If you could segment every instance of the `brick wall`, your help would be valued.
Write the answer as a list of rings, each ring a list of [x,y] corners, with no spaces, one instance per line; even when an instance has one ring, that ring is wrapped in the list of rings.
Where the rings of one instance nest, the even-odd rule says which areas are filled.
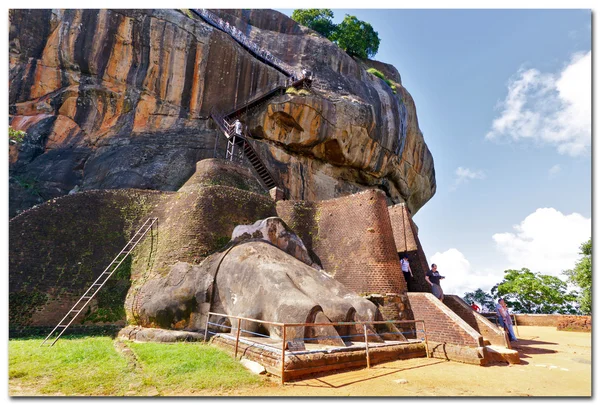
[[[234,227],[240,224],[250,224],[257,220],[276,215],[275,204],[269,196],[225,186],[200,186],[192,187],[188,184],[184,192],[177,193],[124,189],[116,190],[88,191],[58,198],[27,211],[11,220],[9,226],[10,248],[9,297],[10,327],[14,329],[26,326],[54,326],[112,260],[147,216],[158,216],[158,224],[132,253],[131,260],[121,266],[118,274],[127,267],[123,280],[115,280],[116,273],[102,289],[97,298],[107,294],[115,313],[123,313],[118,308],[118,302],[123,302],[127,313],[131,315],[133,304],[143,297],[136,294],[137,287],[154,274],[168,271],[169,266],[180,260],[197,265],[205,257],[223,246],[229,241]],[[109,322],[123,323],[126,319],[124,315]],[[89,306],[95,308],[98,302],[95,298]],[[84,318],[84,312],[77,321]]]
[[[407,291],[395,246],[392,228],[387,208],[385,194],[378,190],[369,190],[364,192],[330,200],[311,202],[278,201],[277,206],[278,215],[304,240],[306,246],[318,256],[324,269],[337,280],[358,293],[401,293]]]
[[[483,337],[449,308],[430,293],[416,293],[408,292],[408,296],[415,320],[425,320],[429,349],[433,357],[440,358],[474,364],[484,364]],[[418,338],[424,335],[418,332]]]
[[[481,335],[493,345],[506,346],[505,332],[494,324],[493,324],[482,315],[476,312],[459,297],[455,295],[444,295],[444,304],[449,308]]]
[[[558,314],[514,314],[518,325],[531,326],[550,326],[557,327],[566,315]],[[588,316],[577,316],[577,318],[588,319],[592,318]]]
[[[427,260],[418,237],[418,230],[405,204],[401,203],[388,208],[390,219],[392,226],[396,249],[401,258],[404,254],[408,257],[414,278],[410,282],[408,288],[409,292],[431,292],[431,288],[424,278],[429,268]]]
[[[10,328],[55,325],[72,305],[122,248],[157,202],[170,194],[156,191],[123,189],[91,191],[56,198],[22,213],[9,221],[9,298]],[[102,290],[107,291],[115,290],[115,294],[123,299],[128,287],[129,280],[115,280],[111,279]]]
[[[189,191],[195,189],[199,186],[206,186],[219,185],[232,187],[261,194],[265,194],[266,190],[264,189],[250,169],[236,162],[232,162],[227,160],[211,158],[201,160],[196,163],[196,169],[194,173],[179,190],[179,192]]]

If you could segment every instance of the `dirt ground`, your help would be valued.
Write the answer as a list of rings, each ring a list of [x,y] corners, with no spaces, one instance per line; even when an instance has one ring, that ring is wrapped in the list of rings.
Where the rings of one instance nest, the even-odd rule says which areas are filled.
[[[591,396],[592,374],[591,333],[558,331],[553,327],[518,326],[519,341],[513,347],[520,352],[521,364],[511,366],[499,363],[482,367],[437,359],[422,358],[383,363],[372,367],[314,378],[290,382],[281,387],[275,378],[267,387],[231,393],[225,395],[258,396],[408,396],[416,397],[427,396]]]

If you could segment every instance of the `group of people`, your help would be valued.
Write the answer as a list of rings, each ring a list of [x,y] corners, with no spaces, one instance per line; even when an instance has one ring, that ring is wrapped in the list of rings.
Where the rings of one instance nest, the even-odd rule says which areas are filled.
[[[510,312],[503,298],[500,298],[496,307],[497,318],[500,326],[508,333],[510,341],[517,341],[517,339],[513,329],[513,324]],[[446,278],[438,273],[436,264],[432,264],[431,269],[427,271],[425,279],[430,285],[433,293],[439,300],[443,301],[443,291],[440,285],[440,280]],[[407,286],[408,286],[414,276],[413,275],[408,258],[404,255],[401,260],[401,267]],[[473,302],[471,302],[471,308],[477,312],[481,309]]]
[[[444,279],[445,277],[440,275],[437,269],[437,265],[432,263],[431,269],[427,271],[425,279],[430,285],[432,289],[432,293],[440,300],[443,301],[443,291],[440,284],[440,280]],[[412,272],[408,258],[405,256],[403,256],[400,262],[402,271],[408,288],[409,284],[410,286],[411,281],[414,276]]]
[[[202,16],[218,26],[256,54],[268,61],[279,66],[283,66],[283,63],[277,58],[267,51],[259,47],[237,28],[206,9],[199,9],[198,11]]]
[[[503,298],[500,298],[496,306],[496,312],[498,323],[508,334],[510,341],[518,341],[514,332],[512,318],[506,303]],[[474,311],[479,312],[481,308],[474,303],[476,302],[471,302],[471,307]]]

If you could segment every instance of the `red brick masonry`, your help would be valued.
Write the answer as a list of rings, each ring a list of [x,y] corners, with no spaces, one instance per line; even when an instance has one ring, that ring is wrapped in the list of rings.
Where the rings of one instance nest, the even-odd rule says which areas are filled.
[[[418,237],[418,230],[405,203],[401,203],[388,208],[390,219],[392,226],[397,252],[400,256],[405,255],[408,257],[413,275],[414,276],[408,287],[410,292],[431,292],[431,286],[426,282],[425,275],[429,268],[427,260]]]
[[[335,199],[315,202],[281,201],[277,202],[277,213],[302,239],[305,243],[319,258],[324,269],[345,285],[359,293],[401,293],[407,290],[401,271],[384,193],[378,190],[369,190],[363,192]]]
[[[456,314],[493,345],[506,346],[505,341],[504,331],[488,320],[482,315],[476,312],[460,298],[455,295],[444,295],[444,304],[452,310]]]
[[[408,296],[415,320],[425,320],[427,334],[429,349],[433,357],[446,359],[473,364],[484,364],[483,337],[449,308],[430,293],[409,293]]]

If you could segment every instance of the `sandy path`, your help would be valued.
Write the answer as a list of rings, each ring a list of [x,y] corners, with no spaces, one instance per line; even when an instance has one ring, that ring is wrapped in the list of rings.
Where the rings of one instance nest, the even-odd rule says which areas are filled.
[[[282,387],[273,378],[273,384],[257,389],[238,391],[234,395],[252,396],[256,395],[269,396],[590,396],[592,383],[591,376],[591,333],[558,331],[553,327],[519,326],[520,341],[515,346],[521,357],[521,365],[498,364],[482,367],[434,359],[423,358],[391,362],[377,365],[369,369],[363,369],[287,383]]]

